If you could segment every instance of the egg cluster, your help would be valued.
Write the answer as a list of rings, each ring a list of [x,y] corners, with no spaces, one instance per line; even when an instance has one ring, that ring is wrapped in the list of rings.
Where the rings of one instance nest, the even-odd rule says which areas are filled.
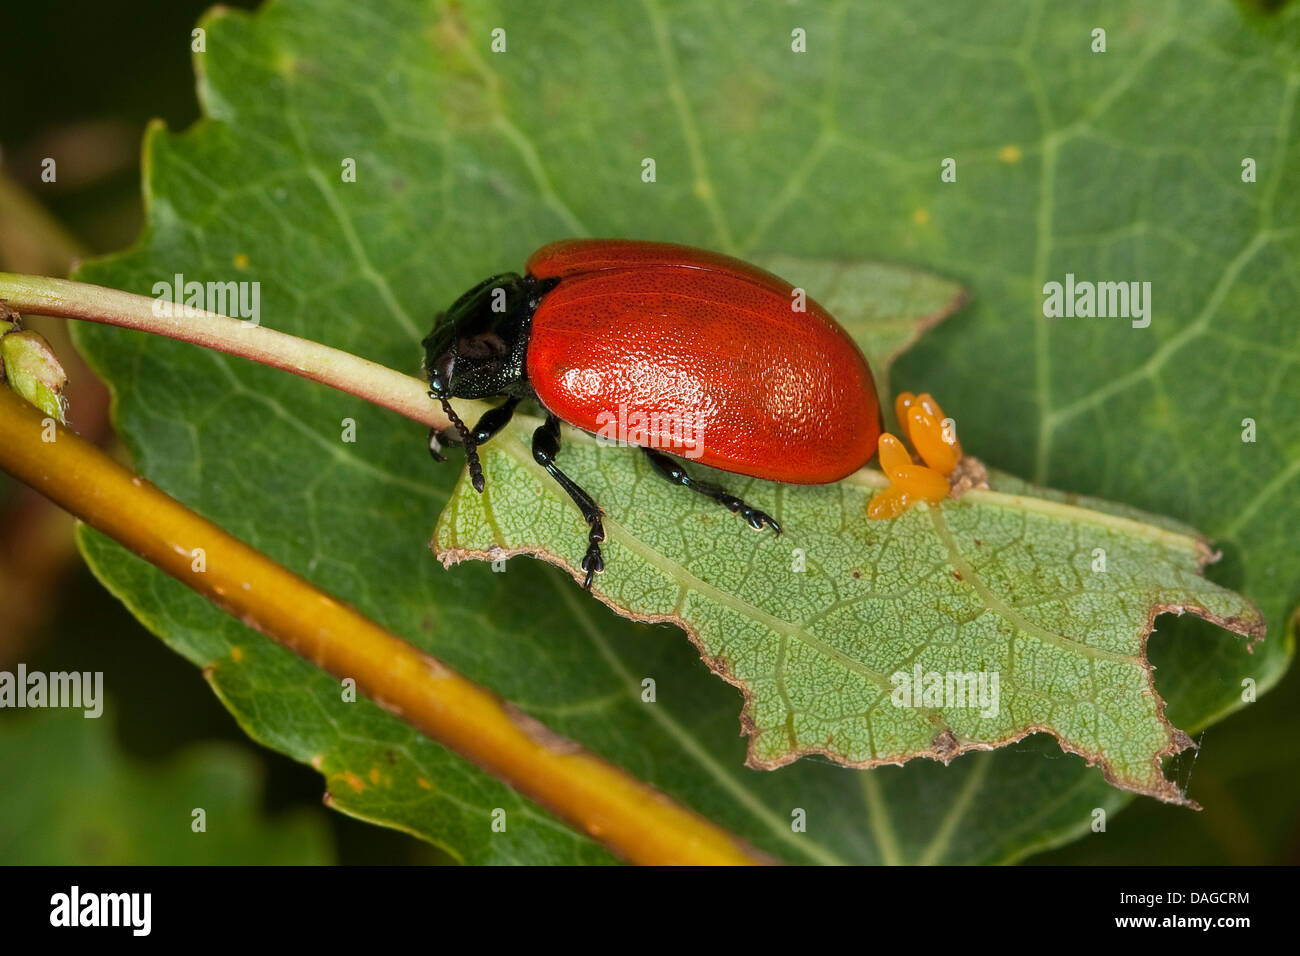
[[[898,517],[919,501],[936,503],[950,494],[949,478],[962,458],[962,451],[951,419],[946,418],[941,408],[930,394],[903,392],[896,398],[895,409],[900,428],[909,439],[924,464],[916,464],[900,439],[889,433],[882,433],[878,440],[878,456],[881,469],[890,480],[890,485],[871,499],[866,510],[869,518],[883,520]]]

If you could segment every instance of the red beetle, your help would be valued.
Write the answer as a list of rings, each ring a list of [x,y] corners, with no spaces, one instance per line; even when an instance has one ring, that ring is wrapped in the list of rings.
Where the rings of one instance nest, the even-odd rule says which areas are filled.
[[[691,477],[672,453],[724,471],[793,484],[826,484],[846,477],[873,457],[882,424],[872,372],[860,350],[828,312],[778,277],[734,258],[675,244],[622,240],[567,240],[545,245],[529,258],[524,276],[507,272],[482,281],[454,303],[423,342],[431,396],[441,402],[466,450],[472,482],[481,493],[485,482],[475,448],[504,426],[521,400],[534,397],[548,414],[533,436],[533,456],[574,500],[591,529],[583,565],[586,588],[601,570],[602,511],[589,496],[556,466],[562,420],[591,433],[604,434],[614,422],[638,421],[626,440],[642,447],[657,471],[670,480],[709,496],[759,529],[779,523],[712,482]],[[472,431],[457,417],[448,399],[503,396],[507,401],[484,414]],[[449,434],[432,432],[429,446],[436,459]]]

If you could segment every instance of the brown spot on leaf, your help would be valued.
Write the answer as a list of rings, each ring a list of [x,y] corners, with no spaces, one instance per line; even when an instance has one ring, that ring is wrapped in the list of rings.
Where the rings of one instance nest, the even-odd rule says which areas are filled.
[[[956,737],[950,729],[946,728],[933,739],[931,747],[938,758],[947,764],[962,751]]]
[[[949,476],[950,488],[949,496],[954,499],[959,498],[968,491],[974,489],[989,489],[987,469],[979,459],[972,456],[966,455],[961,458],[952,472]]]

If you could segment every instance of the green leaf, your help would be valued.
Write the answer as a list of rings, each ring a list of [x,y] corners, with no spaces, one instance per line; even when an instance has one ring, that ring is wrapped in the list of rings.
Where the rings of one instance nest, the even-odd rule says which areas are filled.
[[[564,472],[607,510],[604,570],[592,592],[628,618],[681,624],[712,671],[741,689],[746,700],[740,723],[749,738],[748,766],[772,771],[810,753],[865,769],[924,756],[948,762],[962,753],[1005,746],[1035,732],[1051,732],[1068,751],[1082,755],[1116,785],[1178,804],[1189,801],[1161,772],[1161,759],[1194,745],[1165,719],[1144,646],[1158,612],[1190,612],[1259,640],[1265,620],[1248,600],[1199,576],[1212,554],[1206,542],[1189,532],[1036,496],[1020,482],[1016,494],[980,490],[882,522],[866,519],[866,504],[889,480],[869,468],[832,487],[796,487],[715,474],[708,477],[778,518],[784,534],[757,533],[710,500],[667,484],[637,452],[612,453],[591,437],[571,429],[561,455]],[[439,522],[434,546],[445,563],[533,554],[565,567],[580,582],[588,529],[565,492],[532,460],[530,436],[541,420],[523,418],[480,449],[491,492],[479,495],[465,475]]]
[[[895,387],[933,391],[962,424],[962,444],[991,465],[1044,484],[1174,516],[1208,535],[1226,557],[1208,573],[1264,610],[1271,636],[1253,652],[1209,625],[1163,617],[1158,687],[1171,721],[1193,733],[1240,704],[1243,678],[1264,689],[1279,679],[1292,650],[1281,623],[1296,600],[1300,561],[1288,537],[1300,507],[1300,381],[1285,372],[1296,358],[1299,139],[1290,133],[1297,83],[1296,11],[1268,24],[1243,23],[1232,4],[1070,5],[771,6],[673,3],[474,4],[281,0],[252,17],[230,12],[208,17],[207,52],[196,57],[208,121],[179,136],[154,132],[147,142],[149,233],[134,252],[84,269],[80,278],[144,293],[178,272],[199,281],[260,280],[262,322],[414,372],[432,316],[483,275],[516,267],[541,243],[569,235],[615,235],[686,242],[754,259],[773,254],[818,261],[893,261],[951,277],[972,292],[974,304],[924,337],[894,368]],[[813,757],[767,774],[745,770],[739,692],[713,677],[678,628],[621,620],[542,562],[512,561],[503,575],[477,562],[444,573],[426,546],[458,471],[428,462],[421,428],[328,390],[233,359],[112,329],[85,329],[80,342],[115,390],[118,429],[142,473],[206,515],[541,719],[781,858],[793,862],[1006,861],[1088,832],[1094,807],[1114,811],[1127,798],[1043,734],[1001,751],[853,773]],[[340,807],[421,834],[473,862],[607,860],[600,849],[368,704],[343,705],[336,684],[94,534],[83,542],[96,571],[154,631],[201,667],[254,738],[322,769]],[[1115,319],[1044,320],[1041,287],[1070,271],[1081,278],[1152,281],[1156,313],[1148,330]],[[1091,29],[1108,26],[1108,53],[1088,52]],[[1258,160],[1259,182],[1240,181],[1242,156]],[[508,53],[490,53],[490,30],[507,29]],[[790,52],[793,27],[807,29],[809,53]],[[940,182],[942,158],[958,159],[958,182]],[[340,442],[342,418],[357,420],[357,443]],[[508,831],[491,833],[492,808],[507,809]],[[1258,441],[1241,443],[1242,418],[1258,422]],[[644,157],[656,159],[657,183],[640,181]],[[357,182],[341,182],[341,162],[356,159]],[[656,680],[657,702],[641,701],[644,678]],[[809,820],[806,833],[790,828],[796,808]]]
[[[325,864],[333,861],[331,837],[323,819],[301,811],[266,818],[260,811],[261,769],[244,753],[222,743],[193,746],[161,765],[144,765],[118,751],[108,719],[87,719],[78,711],[48,710],[0,724],[0,764],[12,770],[0,792],[0,855],[9,865],[140,865]],[[202,831],[195,831],[195,809],[202,809]]]

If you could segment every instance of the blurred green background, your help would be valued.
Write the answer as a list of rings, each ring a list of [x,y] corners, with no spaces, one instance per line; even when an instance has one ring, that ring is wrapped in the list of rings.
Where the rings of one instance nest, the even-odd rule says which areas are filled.
[[[70,521],[0,474],[0,670],[13,670],[19,660],[33,670],[103,671],[107,704],[101,720],[85,720],[77,710],[0,711],[0,863],[443,863],[440,851],[411,837],[353,820],[322,806],[323,784],[318,773],[249,742],[194,668],[153,637],[91,576],[74,549]],[[131,244],[141,229],[140,142],[146,123],[157,116],[173,129],[183,129],[199,116],[190,56],[190,32],[209,3],[198,0],[139,0],[115,4],[65,0],[8,8],[8,35],[33,41],[13,44],[0,123],[0,270],[67,275],[72,257],[111,252]],[[236,839],[217,850],[212,838],[179,845],[152,825],[163,806],[205,806],[211,831],[218,812],[231,817]],[[91,388],[71,396],[71,425],[113,447],[106,425],[107,397]],[[41,159],[59,157],[56,183],[41,182]],[[39,329],[55,341],[63,323],[45,322]],[[88,372],[69,372],[82,388]],[[54,341],[64,357],[71,346]]]
[[[194,669],[146,632],[88,573],[72,546],[70,521],[0,476],[0,670],[24,661],[30,669],[103,671],[109,700],[104,719],[89,722],[73,711],[0,711],[0,863],[445,862],[437,850],[405,835],[360,823],[323,808],[320,775],[249,742]],[[66,1],[9,8],[9,36],[23,40],[6,48],[7,87],[0,128],[0,270],[64,275],[75,257],[115,251],[131,243],[141,227],[139,141],[147,120],[160,116],[171,129],[185,129],[198,115],[189,51],[190,31],[207,5],[203,0],[142,0],[113,4]],[[1200,814],[1139,799],[1109,822],[1108,831],[1031,859],[1031,863],[1297,863],[1300,855],[1300,747],[1276,748],[1300,734],[1300,674],[1295,671],[1257,704],[1213,726],[1199,740],[1207,749],[1183,756],[1176,771],[1206,809]],[[162,838],[154,824],[163,807],[201,805],[228,820],[230,840]],[[73,426],[111,448],[106,396],[81,371],[72,370],[78,391],[72,395]],[[41,183],[41,159],[59,156],[58,182]],[[41,326],[63,355],[70,353],[57,322]],[[1150,645],[1158,668],[1172,640],[1158,632]]]

